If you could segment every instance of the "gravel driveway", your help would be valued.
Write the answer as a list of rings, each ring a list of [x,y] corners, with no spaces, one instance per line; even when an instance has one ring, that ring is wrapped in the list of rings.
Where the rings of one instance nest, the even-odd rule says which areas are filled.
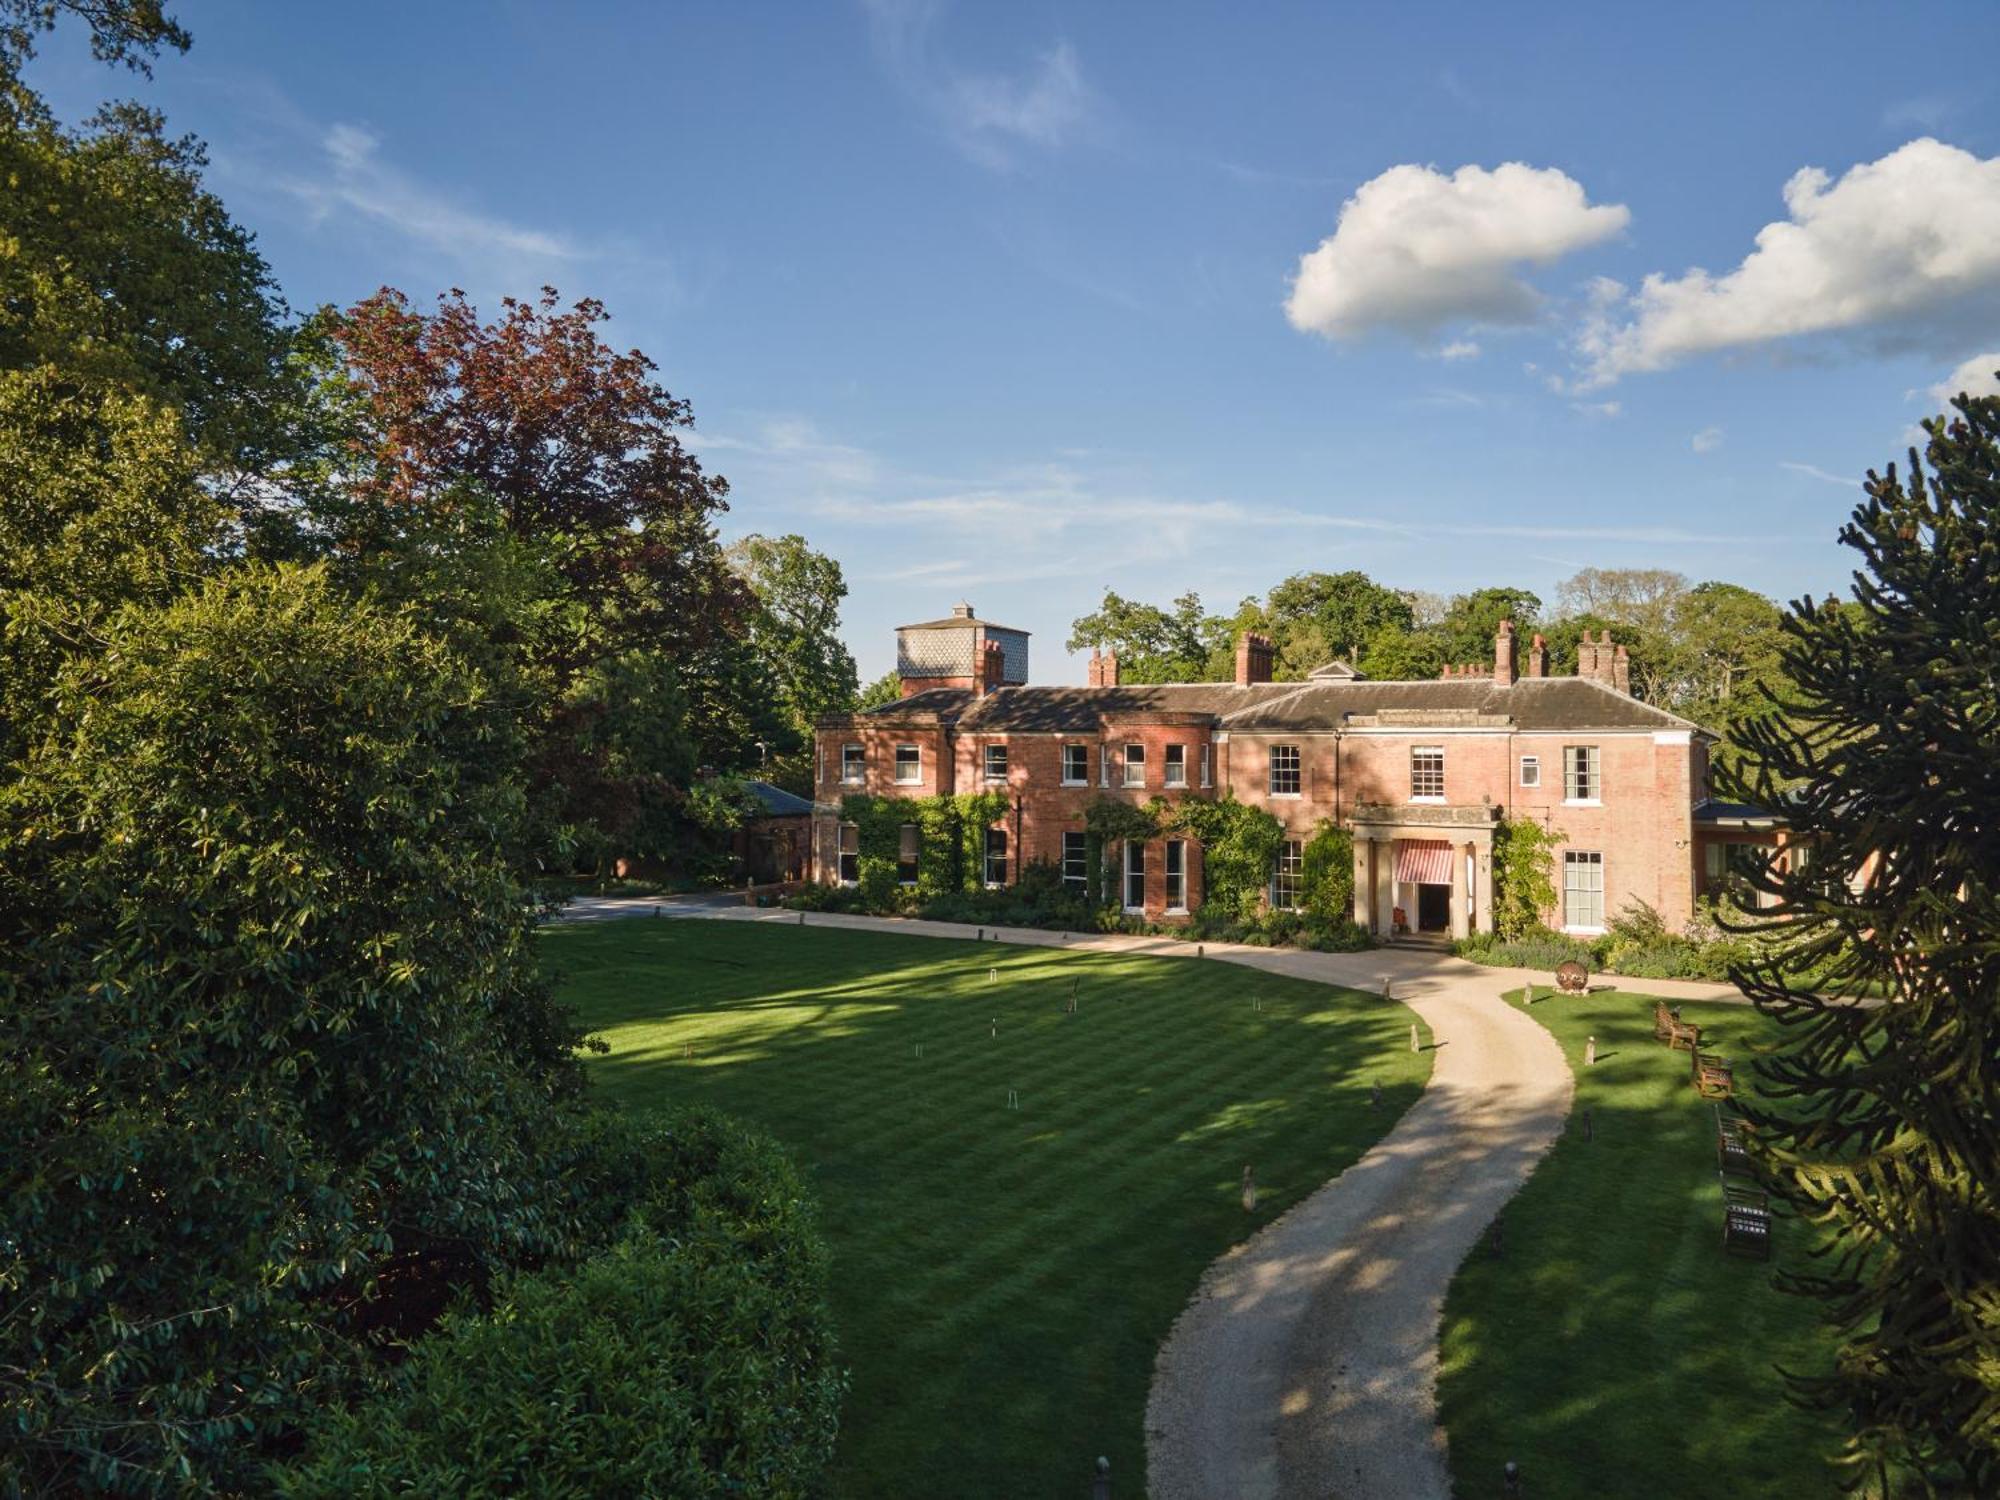
[[[1395,996],[1419,1014],[1437,1044],[1433,1078],[1416,1105],[1361,1161],[1212,1266],[1160,1352],[1147,1412],[1149,1494],[1156,1500],[1269,1500],[1273,1497],[1347,1497],[1351,1500],[1444,1500],[1450,1493],[1445,1437],[1436,1420],[1437,1334],[1444,1295],[1456,1268],[1563,1128],[1574,1081],[1556,1043],[1540,1026],[1499,998],[1508,973],[1394,952],[1350,956],[1254,952],[1228,957],[1299,977],[1362,985],[1390,970],[1400,975]]]

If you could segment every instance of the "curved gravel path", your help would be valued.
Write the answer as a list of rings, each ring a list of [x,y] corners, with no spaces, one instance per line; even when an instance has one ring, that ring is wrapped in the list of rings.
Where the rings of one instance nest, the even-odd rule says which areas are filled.
[[[1347,1497],[1351,1500],[1446,1500],[1450,1493],[1445,1437],[1436,1420],[1437,1335],[1444,1295],[1458,1265],[1563,1128],[1574,1086],[1570,1070],[1550,1033],[1498,997],[1510,973],[1401,952],[1345,956],[1251,952],[1227,957],[1296,976],[1361,986],[1396,974],[1395,997],[1420,1015],[1437,1045],[1432,1082],[1404,1118],[1356,1164],[1212,1266],[1160,1352],[1147,1412],[1149,1494],[1155,1500],[1271,1500],[1275,1497]]]

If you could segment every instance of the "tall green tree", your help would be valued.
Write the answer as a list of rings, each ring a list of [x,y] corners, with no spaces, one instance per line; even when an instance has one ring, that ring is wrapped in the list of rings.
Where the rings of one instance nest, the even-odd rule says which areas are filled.
[[[1501,621],[1511,619],[1523,644],[1539,624],[1541,601],[1537,595],[1526,589],[1503,586],[1482,588],[1452,597],[1435,631],[1447,662],[1458,664],[1490,664],[1494,659],[1495,640]]]
[[[1311,572],[1292,575],[1274,586],[1246,622],[1271,634],[1276,653],[1279,678],[1300,680],[1315,668],[1337,659],[1359,663],[1370,641],[1385,628],[1411,629],[1415,624],[1413,606],[1403,594],[1378,583],[1364,573],[1352,570],[1334,574]]]
[[[2000,1494],[2000,933],[2000,399],[1959,399],[1955,418],[1928,423],[1927,467],[1912,450],[1908,475],[1869,473],[1865,498],[1840,535],[1861,558],[1850,609],[1803,600],[1784,617],[1781,664],[1795,691],[1783,710],[1744,727],[1755,773],[1733,789],[1758,801],[1796,784],[1787,810],[1811,861],[1759,876],[1785,940],[1739,981],[1784,1030],[1780,1050],[1759,1062],[1764,1088],[1750,1108],[1756,1147],[1777,1189],[1832,1241],[1826,1260],[1780,1273],[1785,1286],[1819,1300],[1844,1341],[1831,1370],[1796,1373],[1802,1395],[1845,1418],[1853,1461],[1877,1472],[1907,1464],[1925,1487],[1969,1494]],[[1820,993],[1887,989],[1891,1003],[1866,1007],[1822,1000]]]
[[[749,618],[748,644],[775,686],[778,708],[799,740],[791,752],[810,745],[813,725],[820,716],[851,710],[859,681],[853,657],[840,637],[840,606],[848,591],[839,561],[813,549],[800,534],[769,537],[753,533],[730,545],[726,554],[729,565],[756,599]]]
[[[1121,680],[1130,683],[1196,682],[1229,676],[1233,668],[1225,664],[1218,673],[1215,662],[1219,632],[1194,592],[1177,597],[1169,610],[1126,598],[1108,588],[1098,609],[1073,621],[1066,649],[1073,652],[1100,648],[1117,654]]]

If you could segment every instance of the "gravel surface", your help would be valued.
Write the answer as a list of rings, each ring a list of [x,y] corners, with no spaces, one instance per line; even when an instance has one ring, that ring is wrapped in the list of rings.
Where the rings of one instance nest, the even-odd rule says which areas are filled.
[[[1395,1128],[1354,1166],[1212,1266],[1160,1352],[1147,1412],[1149,1495],[1155,1500],[1268,1500],[1272,1497],[1347,1497],[1351,1500],[1445,1500],[1450,1491],[1445,1438],[1434,1411],[1438,1329],[1444,1294],[1458,1265],[1561,1130],[1572,1095],[1572,1075],[1551,1035],[1498,997],[1508,973],[1399,952],[1334,955],[1253,952],[1240,960],[1292,975],[1375,988],[1386,971],[1398,975],[1395,996],[1421,1016],[1437,1048],[1430,1086]]]

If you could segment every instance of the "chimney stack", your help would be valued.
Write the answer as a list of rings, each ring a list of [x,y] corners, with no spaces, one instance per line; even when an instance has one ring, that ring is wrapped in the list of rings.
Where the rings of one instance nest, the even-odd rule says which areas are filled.
[[[1100,652],[1094,648],[1088,668],[1087,682],[1090,687],[1114,687],[1119,685],[1119,664],[1115,651]]]
[[[1511,687],[1516,677],[1516,642],[1514,625],[1511,619],[1503,619],[1499,625],[1495,641],[1493,680],[1496,687]]]
[[[973,680],[973,692],[976,697],[982,697],[1004,684],[1005,678],[1004,650],[998,641],[985,640],[981,646]]]
[[[1274,651],[1270,639],[1261,633],[1246,631],[1239,639],[1236,653],[1235,680],[1238,685],[1270,682],[1272,678]]]
[[[1542,634],[1538,632],[1533,636],[1528,658],[1526,675],[1531,678],[1541,678],[1546,675],[1547,649],[1545,640]]]
[[[1620,692],[1630,696],[1630,667],[1627,646],[1620,644],[1615,647],[1615,655],[1613,659],[1611,681],[1613,686]]]

